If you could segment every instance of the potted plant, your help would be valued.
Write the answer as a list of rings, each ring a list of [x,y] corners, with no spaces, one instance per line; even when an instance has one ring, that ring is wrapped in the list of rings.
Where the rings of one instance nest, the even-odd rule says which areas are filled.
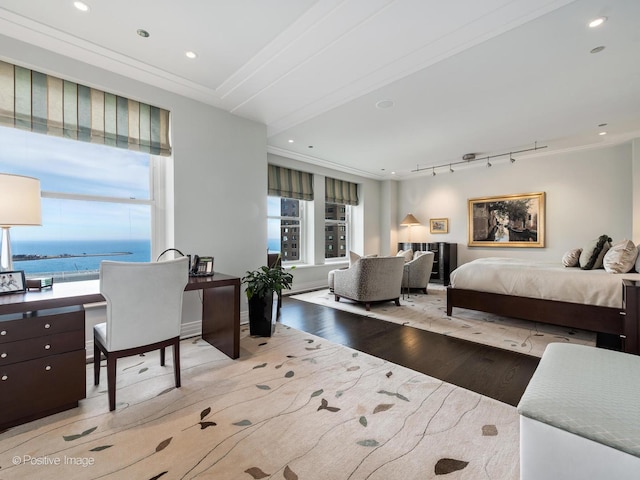
[[[246,285],[246,293],[248,301],[249,311],[250,334],[258,336],[271,336],[275,328],[275,323],[277,316],[277,303],[282,290],[291,288],[293,277],[291,273],[285,271],[280,264],[275,264],[271,266],[263,266],[256,270],[250,271],[241,279],[241,283]]]

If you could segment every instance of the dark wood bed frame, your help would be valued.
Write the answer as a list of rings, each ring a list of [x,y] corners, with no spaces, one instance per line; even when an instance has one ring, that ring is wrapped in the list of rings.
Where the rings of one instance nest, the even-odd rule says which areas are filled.
[[[622,350],[628,353],[639,354],[640,341],[639,337],[638,320],[640,316],[640,286],[640,282],[622,280],[623,309],[515,296],[449,287],[447,289],[447,315],[452,315],[453,306],[521,319],[619,336],[621,340]]]

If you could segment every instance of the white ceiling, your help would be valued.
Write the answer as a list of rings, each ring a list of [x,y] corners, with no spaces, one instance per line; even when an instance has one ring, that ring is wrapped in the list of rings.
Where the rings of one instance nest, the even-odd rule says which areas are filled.
[[[72,0],[1,0],[0,33],[175,92],[267,125],[269,151],[374,178],[409,178],[435,166],[458,162],[463,154],[472,152],[481,157],[540,146],[559,149],[618,142],[640,136],[640,0],[319,0],[83,0],[91,8],[86,14],[75,9]],[[609,19],[599,28],[589,29],[586,23],[603,14]],[[392,100],[393,108],[375,108],[380,100]],[[149,39],[136,35],[138,28],[149,31]],[[194,61],[185,57],[188,49],[199,54]],[[602,53],[589,53],[596,46],[606,46]],[[609,135],[597,135],[603,128]]]

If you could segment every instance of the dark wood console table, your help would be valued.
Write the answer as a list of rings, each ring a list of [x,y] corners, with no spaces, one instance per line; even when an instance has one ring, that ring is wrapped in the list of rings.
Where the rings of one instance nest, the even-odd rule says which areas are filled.
[[[99,280],[54,284],[52,289],[0,296],[0,431],[13,426],[78,406],[78,401],[86,397],[86,385],[85,318],[83,305],[102,302],[104,298],[99,292]],[[216,272],[213,277],[191,277],[184,291],[202,290],[202,338],[233,359],[239,357],[240,310],[240,278]]]

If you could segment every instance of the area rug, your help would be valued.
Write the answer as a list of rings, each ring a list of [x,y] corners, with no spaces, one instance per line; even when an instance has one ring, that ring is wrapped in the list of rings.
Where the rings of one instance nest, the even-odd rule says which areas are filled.
[[[173,388],[172,359],[168,350],[166,367],[160,367],[157,353],[122,360],[118,365],[117,410],[109,412],[105,384],[92,386],[92,365],[87,366],[87,396],[77,408],[20,426],[0,434],[0,479],[15,479],[257,479],[415,479],[436,478],[459,479],[518,479],[519,418],[514,407],[280,324],[272,338],[251,337],[242,332],[240,358],[233,361],[199,338],[182,342],[182,388]]]
[[[400,298],[400,308],[391,302],[372,304],[370,311],[366,311],[364,305],[342,298],[336,303],[333,294],[326,289],[291,296],[291,298],[413,327],[530,355],[541,357],[547,344],[557,342],[591,345],[596,345],[596,334],[592,332],[510,318],[466,309],[454,308],[452,316],[446,316],[446,291],[444,287],[429,285],[428,294],[412,292]]]

